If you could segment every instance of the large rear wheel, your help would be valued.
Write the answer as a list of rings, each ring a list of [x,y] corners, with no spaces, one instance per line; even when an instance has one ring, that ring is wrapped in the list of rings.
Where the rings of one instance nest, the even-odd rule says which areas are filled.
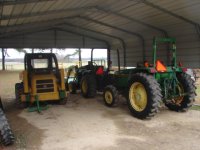
[[[182,111],[182,112],[186,111],[192,106],[195,99],[195,87],[194,82],[189,75],[185,74],[186,73],[182,73],[177,75],[177,80],[178,78],[179,84],[177,86],[177,94],[178,92],[180,96],[176,98],[175,98],[169,102],[164,104],[171,110],[176,111]]]
[[[81,92],[83,96],[83,97],[87,98],[91,98],[95,97],[96,93],[96,80],[94,76],[95,75],[88,74],[86,75],[84,75],[81,80],[80,87],[81,85]]]
[[[128,103],[129,110],[131,111],[132,115],[140,119],[150,118],[154,116],[159,110],[159,108],[162,96],[160,87],[157,81],[150,75],[148,75],[144,73],[137,73],[130,79],[129,84]]]

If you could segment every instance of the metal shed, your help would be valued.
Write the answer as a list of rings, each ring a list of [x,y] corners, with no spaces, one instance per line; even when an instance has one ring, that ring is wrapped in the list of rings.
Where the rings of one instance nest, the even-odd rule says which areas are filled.
[[[199,15],[200,11],[200,0],[162,0],[104,0],[0,0],[0,47],[3,48],[101,48],[120,49],[120,54],[122,66],[134,66],[138,61],[151,60],[152,40],[154,36],[163,37],[174,37],[177,39],[178,59],[184,63],[184,65],[193,68],[199,68],[200,64],[200,19]],[[168,59],[168,54],[164,46],[160,54],[163,59]],[[116,60],[115,54],[112,60]]]

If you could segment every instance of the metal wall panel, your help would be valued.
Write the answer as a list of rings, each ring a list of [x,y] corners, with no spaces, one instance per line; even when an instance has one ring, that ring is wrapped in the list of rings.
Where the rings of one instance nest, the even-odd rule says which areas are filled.
[[[84,43],[83,41],[83,37],[78,35],[64,32],[60,31],[56,31],[52,30],[50,31],[40,32],[36,33],[19,36],[14,37],[6,39],[7,38],[1,39],[0,40],[0,47],[11,48],[80,48],[107,48],[107,46],[104,42],[95,40],[90,38],[84,37]],[[56,34],[56,38],[55,36]]]

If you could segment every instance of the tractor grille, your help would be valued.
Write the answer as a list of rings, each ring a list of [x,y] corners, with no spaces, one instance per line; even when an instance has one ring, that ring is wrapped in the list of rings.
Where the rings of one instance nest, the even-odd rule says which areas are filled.
[[[43,93],[50,92],[54,92],[54,87],[53,80],[52,79],[48,79],[46,80],[38,80],[36,81],[36,85],[37,93]]]

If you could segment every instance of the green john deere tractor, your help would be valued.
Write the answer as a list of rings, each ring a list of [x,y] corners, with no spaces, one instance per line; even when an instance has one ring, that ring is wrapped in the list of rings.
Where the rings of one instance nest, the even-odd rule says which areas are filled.
[[[143,66],[138,67],[133,69],[126,69],[115,72],[112,76],[112,82],[105,87],[103,96],[106,106],[113,106],[117,98],[117,93],[122,93],[127,99],[128,107],[133,116],[141,119],[150,118],[154,116],[158,112],[161,101],[171,110],[178,111],[186,111],[193,104],[195,97],[195,87],[194,82],[189,75],[186,74],[187,68],[180,67],[182,65],[177,65],[176,56],[176,39],[172,38],[153,38],[153,60],[152,64],[147,63],[149,62],[144,62]],[[157,59],[157,47],[159,43],[164,43],[169,45],[169,50],[172,54],[171,64],[166,66],[162,61]]]
[[[68,88],[71,93],[75,93],[76,89],[81,89],[82,95],[85,97],[94,97],[97,90],[98,91],[104,91],[103,94],[105,105],[111,107],[115,104],[118,99],[118,95],[120,94],[126,97],[129,109],[132,115],[136,117],[141,119],[150,118],[154,116],[159,110],[160,104],[162,101],[170,110],[179,111],[186,111],[193,104],[195,97],[195,89],[194,82],[189,75],[186,74],[187,68],[183,68],[180,64],[177,66],[176,55],[176,40],[173,38],[154,38],[153,43],[153,59],[152,63],[145,62],[132,69],[126,69],[120,70],[120,65],[119,54],[118,50],[118,71],[111,73],[110,67],[111,63],[110,58],[110,50],[108,50],[107,70],[101,65],[95,64],[92,58],[88,65],[79,68],[75,67],[75,71],[74,76],[72,81],[67,84]],[[161,60],[157,59],[158,44],[161,43],[168,44],[169,51],[172,55],[171,61],[169,65],[165,65]],[[74,69],[70,69],[69,74]]]
[[[89,63],[87,65],[79,67],[77,66],[72,66],[68,68],[67,78],[66,85],[66,89],[68,89],[71,94],[75,94],[77,90],[79,90],[80,88],[82,96],[86,98],[90,98],[95,97],[96,93],[96,91],[103,91],[105,86],[111,81],[109,81],[109,77],[110,77],[108,73],[110,72],[110,67],[108,67],[110,63],[110,57],[107,58],[107,60],[102,59],[98,59],[94,60],[93,57],[93,48],[91,51],[91,60],[87,62]],[[110,50],[108,50],[108,53],[110,53]],[[105,62],[109,62],[108,64]],[[110,54],[107,55],[110,56]]]

